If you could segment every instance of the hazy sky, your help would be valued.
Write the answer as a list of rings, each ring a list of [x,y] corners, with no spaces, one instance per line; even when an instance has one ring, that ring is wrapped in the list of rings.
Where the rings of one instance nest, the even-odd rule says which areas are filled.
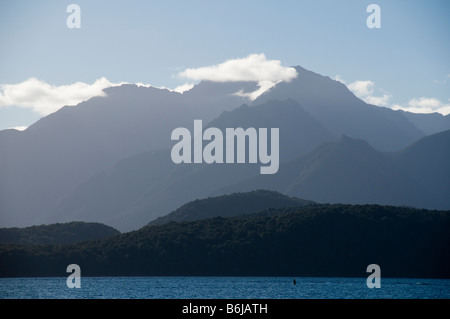
[[[230,60],[243,67],[259,62],[281,68],[298,65],[313,71],[345,82],[355,94],[371,103],[394,108],[402,108],[425,112],[438,111],[450,114],[450,0],[375,0],[371,1],[355,0],[273,1],[265,0],[211,1],[114,1],[50,0],[32,1],[18,0],[10,1],[0,0],[0,129],[30,125],[41,117],[54,111],[60,106],[101,94],[101,88],[124,82],[148,84],[173,89],[185,84],[198,83],[199,77],[182,77],[186,70],[221,65]],[[372,3],[378,4],[381,10],[381,29],[368,29],[366,7]],[[68,4],[79,4],[81,11],[81,28],[69,29],[66,24]],[[227,72],[227,67],[218,68]]]

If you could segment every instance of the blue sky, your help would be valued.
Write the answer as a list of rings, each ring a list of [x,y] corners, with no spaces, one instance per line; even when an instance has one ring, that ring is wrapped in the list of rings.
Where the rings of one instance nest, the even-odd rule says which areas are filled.
[[[264,54],[267,60],[276,60],[286,67],[298,65],[318,73],[345,81],[355,94],[368,101],[379,102],[382,106],[420,111],[450,110],[450,0],[397,0],[381,1],[345,0],[287,1],[251,0],[229,1],[86,1],[80,0],[0,1],[0,129],[19,126],[28,126],[51,110],[43,111],[12,96],[6,88],[35,89],[32,85],[13,86],[34,78],[36,86],[45,84],[49,87],[69,86],[79,82],[90,85],[103,78],[103,83],[143,83],[161,87],[174,88],[190,81],[176,75],[187,69],[218,65],[228,60],[245,58],[251,54]],[[69,29],[66,24],[67,6],[73,2],[81,7],[81,29]],[[367,6],[373,2],[381,7],[381,29],[369,29],[366,24]]]

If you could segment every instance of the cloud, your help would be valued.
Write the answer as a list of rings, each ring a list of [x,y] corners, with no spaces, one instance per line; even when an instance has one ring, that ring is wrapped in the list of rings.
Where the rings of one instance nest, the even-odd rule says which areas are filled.
[[[252,82],[258,82],[259,89],[253,92],[249,93],[236,92],[237,95],[246,96],[251,99],[255,99],[259,95],[266,91],[281,81],[289,82],[297,76],[297,72],[294,68],[282,66],[280,61],[276,60],[268,60],[264,54],[251,54],[244,58],[232,59],[216,65],[197,68],[189,68],[177,74],[178,77],[189,79],[195,81],[207,80],[217,82],[237,82],[241,81]]]
[[[7,129],[13,129],[17,130],[22,131],[26,130],[28,127],[29,126],[13,126],[15,127],[10,127]]]
[[[368,80],[363,81],[354,81],[346,86],[358,97],[363,100],[367,103],[379,106],[389,106],[389,102],[392,96],[392,95],[382,90],[381,91],[382,95],[374,95],[375,82]],[[345,83],[341,78],[340,82]]]
[[[415,113],[434,113],[436,112],[441,114],[446,115],[450,114],[450,103],[446,104],[442,102],[436,98],[421,97],[419,98],[414,98],[408,101],[407,106],[397,105],[399,104],[392,105],[392,109],[397,110],[402,110]]]
[[[348,87],[353,93],[359,97],[364,97],[369,95],[373,93],[374,82],[368,80],[366,81],[356,81],[349,84]]]
[[[29,108],[41,115],[47,115],[54,112],[65,105],[75,105],[96,96],[105,96],[104,89],[108,87],[122,85],[109,82],[106,78],[103,77],[97,80],[92,84],[87,84],[82,82],[78,82],[68,85],[54,86],[35,78],[30,78],[18,84],[4,84],[0,85],[0,107],[9,106],[17,106],[25,108]]]
[[[433,82],[437,84],[446,84],[450,78],[450,74],[447,74],[445,78],[442,80],[434,80]]]
[[[281,81],[274,82],[270,81],[259,81],[258,84],[258,89],[252,92],[250,92],[244,93],[243,90],[234,93],[234,95],[238,96],[245,97],[253,101],[254,100],[259,96],[270,89],[271,88]]]
[[[184,92],[188,91],[194,87],[194,84],[192,83],[186,83],[184,84],[179,86],[172,90],[172,91],[180,93],[184,93]]]
[[[107,95],[103,90],[110,87],[119,86],[123,84],[131,84],[127,82],[113,83],[103,77],[90,84],[78,82],[72,84],[56,86],[35,78],[30,78],[18,84],[0,84],[0,108],[9,106],[27,108],[40,115],[45,116],[54,112],[66,105],[76,105],[93,97],[99,96],[103,97]],[[164,87],[159,87],[143,83],[135,83],[140,87],[153,87],[163,89],[167,89],[174,92],[182,93],[191,89],[195,85],[191,83],[186,83],[173,89],[169,89]]]
[[[40,115],[45,116],[56,111],[66,105],[76,105],[93,97],[106,96],[104,89],[130,83],[126,82],[114,83],[103,77],[90,84],[81,82],[65,85],[56,86],[35,78],[30,78],[18,84],[0,84],[0,107],[12,106],[16,107],[27,108]],[[234,94],[254,99],[281,81],[289,81],[296,77],[297,73],[295,69],[281,66],[280,60],[267,60],[264,54],[253,54],[241,59],[233,59],[217,65],[186,70],[178,74],[179,77],[194,80],[209,80],[219,82],[250,81],[257,81],[259,87],[256,91],[248,93],[238,92]],[[180,93],[190,90],[195,84],[192,83],[186,83],[173,89],[168,90]],[[156,87],[148,84],[139,83],[135,84],[143,87]]]
[[[148,84],[144,84],[144,83],[139,82],[134,84],[140,87],[147,87],[147,88],[151,87],[164,90],[168,90],[172,92],[176,92],[181,94],[187,91],[188,91],[194,87],[194,84],[192,83],[186,83],[178,86],[174,89],[172,89],[162,86],[156,86]],[[129,83],[123,82],[127,84]]]
[[[376,96],[370,95],[365,97],[364,99],[366,103],[379,106],[389,106],[389,100],[391,99],[391,95],[387,93],[384,93],[384,94],[380,96]]]
[[[358,97],[365,101],[367,103],[374,105],[388,107],[394,110],[402,110],[414,113],[440,113],[444,115],[450,114],[450,103],[445,103],[436,98],[423,97],[410,99],[406,105],[394,104],[390,102],[392,95],[382,89],[378,89],[379,93],[378,95],[374,95],[375,87],[375,82],[369,80],[361,81],[361,80],[346,84],[346,82],[340,75],[336,75],[333,79],[347,85],[348,89],[354,93]],[[450,102],[449,98],[448,102]]]
[[[338,73],[333,79],[336,81],[340,82],[346,85],[346,82]]]

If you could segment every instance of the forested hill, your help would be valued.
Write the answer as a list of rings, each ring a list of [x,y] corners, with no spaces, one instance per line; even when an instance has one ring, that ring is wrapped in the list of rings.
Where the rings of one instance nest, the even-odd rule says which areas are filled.
[[[112,236],[119,235],[119,231],[109,226],[99,223],[75,222],[70,222],[68,223],[59,223],[55,224],[34,226],[23,228],[0,228],[0,243],[21,244],[27,245],[42,244],[67,244],[82,241],[107,238]]]
[[[246,216],[226,218],[217,217],[209,219],[179,223],[173,222],[159,226],[147,226],[139,230],[102,240],[63,245],[34,246],[18,245],[0,245],[0,276],[66,276],[66,266],[73,263],[80,265],[82,276],[139,276],[162,275],[241,275],[264,276],[367,276],[366,269],[369,264],[379,264],[383,277],[435,277],[450,278],[450,212],[422,210],[400,207],[369,205],[315,205],[313,206],[272,209]]]
[[[207,218],[218,217],[230,217],[242,214],[248,214],[257,212],[266,209],[312,205],[314,202],[284,195],[276,191],[264,190],[257,190],[253,191],[240,193],[232,193],[232,194],[195,200],[183,205],[168,215],[158,218],[150,223],[150,225],[161,225],[173,221],[177,222],[198,220]]]

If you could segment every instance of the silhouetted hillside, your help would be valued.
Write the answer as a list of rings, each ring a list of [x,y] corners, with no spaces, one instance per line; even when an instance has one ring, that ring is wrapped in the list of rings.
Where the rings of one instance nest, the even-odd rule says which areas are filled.
[[[232,127],[253,128],[280,128],[280,162],[284,162],[308,153],[318,146],[326,142],[332,141],[338,139],[321,123],[304,110],[303,106],[292,99],[284,100],[269,100],[264,103],[250,106],[244,105],[231,111],[224,112],[217,118],[208,124],[208,127],[219,127],[223,132],[227,128]]]
[[[0,228],[0,243],[32,245],[41,244],[41,245],[54,244],[65,244],[89,240],[109,238],[120,234],[120,232],[113,228],[99,223],[72,222],[68,223],[34,226],[23,228]]]
[[[449,209],[450,205],[450,129],[421,139],[407,148],[393,155],[393,157],[400,169],[408,175],[416,184],[421,186],[421,193],[417,194],[411,204],[418,207],[423,207],[437,209]]]
[[[139,87],[135,85],[124,85],[104,89],[105,96],[92,98],[75,106],[66,106],[36,122],[23,132],[1,132],[0,137],[0,202],[1,226],[6,227],[18,226],[23,227],[36,224],[62,222],[62,220],[48,219],[47,211],[76,187],[92,176],[108,169],[120,160],[148,151],[169,148],[171,144],[170,135],[174,128],[191,125],[194,119],[201,119],[208,122],[220,115],[223,111],[233,109],[249,100],[233,95],[238,84],[230,84],[216,85],[216,90],[206,90],[212,86],[207,84],[198,85],[186,95],[152,87]],[[93,215],[93,219],[84,221],[101,221]]]
[[[450,114],[446,115],[445,116],[439,113],[415,113],[407,112],[400,110],[396,111],[401,113],[419,129],[426,134],[430,135],[445,131],[450,129]]]
[[[173,164],[170,155],[170,149],[166,150],[146,152],[120,161],[111,168],[86,180],[55,205],[46,215],[47,219],[60,222],[74,220],[97,221],[110,225],[122,231],[138,229],[152,220],[167,214],[184,204],[193,200],[210,196],[215,190],[238,183],[259,174],[260,163],[254,164]],[[237,109],[223,114],[210,124],[204,123],[204,128],[211,126],[223,129],[227,127],[249,127],[264,128],[280,127],[280,159],[292,159],[296,155],[302,154],[328,140],[334,140],[331,134],[305,112],[299,104],[291,100],[285,101],[270,101],[262,105],[251,106],[243,105]],[[193,122],[187,127],[192,131]],[[260,189],[256,186],[253,190]]]
[[[300,157],[281,166],[277,174],[269,176],[256,176],[237,184],[222,189],[214,193],[215,195],[233,192],[245,192],[256,188],[271,189],[292,196],[309,199],[321,203],[375,204],[388,205],[403,205],[421,208],[434,209],[450,209],[450,203],[450,154],[450,130],[430,136],[425,137],[400,152],[392,153],[379,152],[372,148],[367,142],[344,136],[337,142],[326,143],[305,156]]]
[[[313,202],[283,195],[277,192],[264,190],[259,190],[246,193],[234,193],[230,195],[226,195],[198,200],[187,203],[166,216],[160,217],[148,224],[151,225],[161,225],[172,221],[176,222],[191,221],[215,217],[229,217],[244,214],[254,213],[265,209],[274,208],[290,207],[311,205]]]
[[[372,205],[353,206],[349,205],[321,205],[268,210],[248,216],[225,218],[219,217],[197,221],[177,223],[173,222],[159,226],[150,226],[104,240],[65,245],[32,246],[0,245],[0,276],[64,276],[68,264],[75,263],[79,265],[84,276],[108,276],[195,275],[313,276],[366,276],[366,266],[375,263],[381,267],[383,277],[450,277],[450,211],[430,211],[399,207]]]

